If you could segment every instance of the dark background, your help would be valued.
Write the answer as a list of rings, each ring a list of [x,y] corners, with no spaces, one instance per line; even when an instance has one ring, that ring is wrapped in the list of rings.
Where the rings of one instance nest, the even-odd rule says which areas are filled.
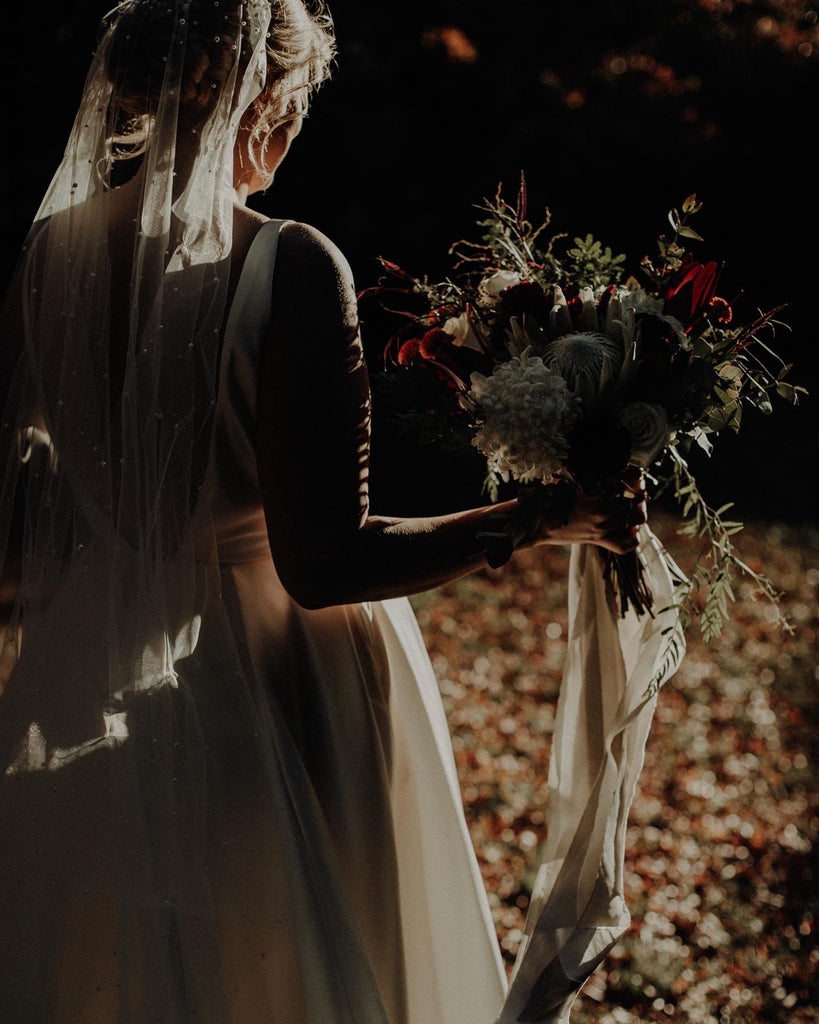
[[[795,367],[791,378],[814,393],[796,411],[781,402],[771,418],[748,415],[739,438],[724,438],[711,462],[697,466],[698,477],[713,501],[735,499],[740,516],[814,521],[819,363],[814,298],[816,291],[816,118],[819,95],[819,35],[816,6],[783,0],[581,0],[559,4],[546,0],[415,0],[402,4],[340,0],[333,7],[340,52],[337,74],[316,98],[306,127],[268,194],[252,201],[264,213],[309,221],[329,235],[347,254],[360,287],[376,283],[378,254],[434,278],[448,271],[448,244],[473,232],[474,205],[501,183],[512,201],[522,170],[528,179],[531,220],[549,206],[554,230],[596,237],[636,263],[667,227],[664,213],[694,191],[706,205],[694,223],[705,239],[694,251],[726,263],[720,290],[743,318],[785,302],[791,331],[778,330],[773,346]],[[3,276],[7,278],[31,217],[62,152],[94,45],[97,20],[107,7],[98,0],[40,0],[5,11],[7,94],[3,118]]]

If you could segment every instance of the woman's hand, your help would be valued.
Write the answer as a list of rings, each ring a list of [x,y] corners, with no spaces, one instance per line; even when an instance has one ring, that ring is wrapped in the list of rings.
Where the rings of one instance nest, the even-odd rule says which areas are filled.
[[[536,544],[558,544],[591,543],[618,554],[624,554],[636,548],[638,528],[647,521],[645,485],[643,472],[635,469],[624,479],[622,496],[591,496],[580,490],[570,519],[565,525],[552,520],[545,520],[535,540]]]

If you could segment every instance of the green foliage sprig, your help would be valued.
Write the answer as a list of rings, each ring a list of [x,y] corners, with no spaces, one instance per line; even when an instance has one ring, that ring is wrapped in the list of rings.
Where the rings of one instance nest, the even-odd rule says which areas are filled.
[[[574,238],[575,246],[568,250],[564,264],[564,271],[570,279],[576,282],[579,287],[597,288],[620,283],[623,273],[622,269],[627,257],[623,254],[615,255],[609,247],[603,247],[601,243],[595,240],[591,234],[587,234],[585,238]]]
[[[683,625],[687,626],[696,615],[704,639],[708,642],[718,636],[729,613],[729,602],[735,600],[732,583],[732,576],[734,569],[750,579],[759,594],[769,601],[776,614],[776,623],[788,633],[792,632],[792,625],[779,607],[779,594],[768,576],[757,572],[737,555],[731,539],[744,529],[743,522],[725,517],[733,508],[733,502],[714,509],[706,502],[684,457],[676,446],[670,446],[668,452],[672,465],[674,495],[680,505],[685,522],[680,531],[683,535],[704,539],[707,548],[705,556],[694,567],[682,606]],[[704,590],[704,605],[699,609],[696,599]]]

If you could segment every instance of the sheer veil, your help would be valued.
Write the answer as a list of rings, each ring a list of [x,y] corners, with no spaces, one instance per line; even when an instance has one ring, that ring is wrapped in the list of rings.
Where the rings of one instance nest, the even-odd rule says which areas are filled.
[[[305,995],[316,1003],[309,1019],[333,1019],[334,1007],[350,1006],[356,1020],[382,1021],[381,1010],[363,1010],[365,995],[348,991],[356,962],[365,962],[343,901],[329,882],[332,859],[321,839],[307,843],[304,816],[318,813],[258,682],[244,665],[222,596],[209,479],[221,342],[231,294],[234,153],[237,137],[249,137],[248,159],[264,151],[266,133],[301,111],[298,102],[326,71],[331,45],[301,4],[264,0],[126,0],[106,16],[65,154],[34,220],[0,315],[0,571],[8,600],[0,630],[0,897],[9,926],[0,933],[0,992],[4,1021],[39,1024],[79,1019],[188,1020],[186,1007],[199,1006],[197,1020],[223,1023],[238,999],[240,1020],[258,1020],[272,1003],[233,983],[231,970],[249,971],[240,944],[253,924],[286,954],[297,934],[306,943],[326,983]],[[283,992],[297,991],[293,962],[281,954],[264,975],[286,1020]],[[105,998],[107,1008],[92,1017],[84,1001]]]
[[[116,742],[123,694],[174,684],[175,660],[195,647],[210,542],[208,512],[200,499],[207,463],[220,340],[227,302],[233,215],[233,152],[241,115],[265,85],[268,2],[193,4],[179,0],[127,0],[107,15],[65,154],[35,218],[3,314],[3,345],[20,354],[10,381],[2,425],[1,555],[9,540],[21,553],[18,591],[4,646],[4,676],[15,666],[4,716],[1,759],[22,769],[74,755],[91,742]],[[60,680],[36,663],[53,664],[60,645],[65,647]],[[112,189],[123,167],[141,164],[122,189]],[[70,703],[46,691],[52,686],[72,689]],[[139,67],[136,56],[147,51],[152,63]],[[60,708],[61,721],[51,721],[51,708]],[[192,77],[200,95],[190,96]],[[65,720],[70,705],[77,720]]]

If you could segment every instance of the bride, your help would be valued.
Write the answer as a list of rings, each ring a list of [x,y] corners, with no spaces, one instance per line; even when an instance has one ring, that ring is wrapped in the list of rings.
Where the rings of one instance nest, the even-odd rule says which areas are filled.
[[[335,245],[307,224],[267,219],[244,206],[247,196],[270,185],[334,56],[329,16],[291,0],[127,0],[106,17],[66,152],[34,221],[2,313],[0,457],[0,591],[10,599],[0,659],[0,907],[0,1002],[4,1024],[492,1024],[503,1002],[505,983],[487,905],[466,829],[434,677],[405,596],[485,566],[479,532],[514,509],[514,502],[422,520],[371,515],[368,505],[369,395],[350,270]],[[633,549],[644,513],[640,491],[610,505],[582,496],[569,524],[545,523],[532,544],[597,544],[619,553]]]

